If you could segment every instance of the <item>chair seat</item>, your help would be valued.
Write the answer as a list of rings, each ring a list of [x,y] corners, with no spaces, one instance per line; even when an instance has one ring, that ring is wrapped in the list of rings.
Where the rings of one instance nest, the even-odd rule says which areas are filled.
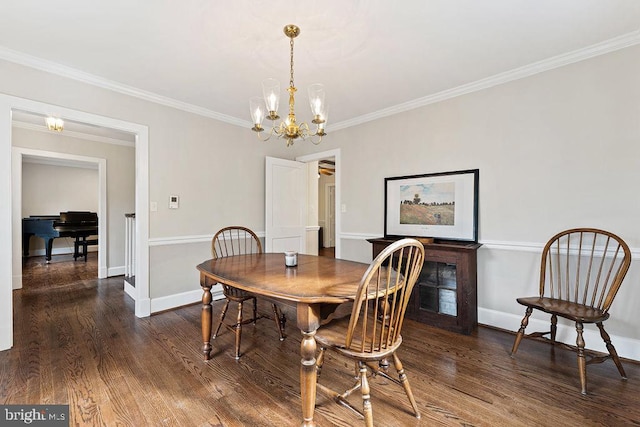
[[[228,286],[223,286],[223,293],[227,299],[231,300],[235,302],[241,302],[255,298],[255,296],[243,290],[236,288]]]
[[[545,297],[527,297],[523,298],[518,298],[517,302],[525,306],[535,308],[551,314],[554,314],[574,321],[578,321],[584,323],[596,323],[601,322],[609,318],[609,313],[602,310],[585,305],[562,300]]]
[[[351,348],[346,348],[345,343],[345,338],[347,335],[350,318],[344,318],[333,321],[319,329],[315,336],[316,342],[322,347],[330,347],[339,352],[352,357],[356,356],[361,359],[372,360],[379,360],[384,358],[395,352],[402,342],[402,337],[398,334],[398,339],[393,343],[389,345],[384,350],[376,349],[375,355],[368,356],[367,353],[363,353],[357,350],[362,347],[362,337],[354,336],[351,344]],[[373,324],[369,323],[369,328],[372,328]]]

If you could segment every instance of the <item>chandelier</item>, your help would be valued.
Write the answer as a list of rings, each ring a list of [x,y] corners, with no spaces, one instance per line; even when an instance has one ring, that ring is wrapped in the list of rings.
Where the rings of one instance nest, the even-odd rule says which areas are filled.
[[[303,140],[308,139],[317,146],[326,134],[324,130],[327,117],[326,105],[324,100],[325,94],[323,85],[318,83],[311,85],[308,89],[309,100],[313,117],[311,123],[317,125],[313,134],[309,125],[305,122],[297,124],[294,110],[296,89],[294,83],[294,38],[300,34],[300,28],[291,24],[284,27],[285,35],[290,38],[290,78],[288,91],[289,95],[289,112],[286,118],[278,123],[274,121],[279,120],[278,109],[280,94],[280,85],[278,81],[272,78],[267,79],[262,83],[264,99],[256,97],[250,99],[250,109],[254,125],[251,130],[257,132],[259,140],[268,141],[274,134],[278,137],[286,140],[287,147],[291,146],[299,138]],[[265,139],[262,137],[264,129],[262,123],[265,117],[274,122]]]

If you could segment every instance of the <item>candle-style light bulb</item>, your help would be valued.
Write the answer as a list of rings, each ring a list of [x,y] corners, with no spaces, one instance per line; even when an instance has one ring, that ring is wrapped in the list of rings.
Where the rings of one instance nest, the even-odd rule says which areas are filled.
[[[269,114],[268,117],[272,120],[279,118],[277,114],[279,103],[280,89],[280,85],[277,80],[272,78],[268,78],[262,82],[264,100],[267,110]]]
[[[262,123],[266,115],[264,103],[262,98],[258,97],[254,97],[250,99],[250,111],[254,125],[253,130],[258,131],[262,130]]]

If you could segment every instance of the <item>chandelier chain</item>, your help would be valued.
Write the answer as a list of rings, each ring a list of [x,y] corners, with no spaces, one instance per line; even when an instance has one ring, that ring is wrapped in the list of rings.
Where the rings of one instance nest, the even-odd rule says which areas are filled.
[[[290,39],[290,87],[295,87],[294,84],[294,40],[292,36]]]

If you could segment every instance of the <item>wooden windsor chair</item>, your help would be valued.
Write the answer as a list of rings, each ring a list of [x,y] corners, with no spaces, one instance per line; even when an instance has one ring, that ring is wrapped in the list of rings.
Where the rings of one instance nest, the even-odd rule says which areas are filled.
[[[525,315],[517,334],[511,352],[512,357],[516,353],[523,337],[540,338],[556,344],[557,320],[558,316],[575,322],[577,336],[575,349],[562,343],[558,344],[576,351],[582,394],[587,394],[586,365],[612,359],[623,379],[627,379],[622,364],[608,334],[604,329],[603,322],[609,318],[609,309],[616,295],[630,266],[631,254],[629,247],[621,238],[607,231],[591,228],[577,228],[560,232],[551,238],[543,249],[540,273],[539,296],[518,298],[517,302],[526,307]],[[604,356],[586,356],[583,334],[584,323],[596,323],[609,354]],[[551,315],[551,323],[549,331],[524,334],[534,308]]]
[[[229,256],[255,253],[259,254],[263,253],[262,245],[257,235],[250,229],[240,226],[229,226],[220,230],[214,235],[211,245],[212,256],[214,259]],[[238,303],[238,310],[236,321],[233,325],[224,325],[235,332],[235,360],[239,359],[241,355],[240,350],[242,325],[256,322],[258,318],[256,297],[248,292],[226,285],[222,284],[223,291],[226,301],[219,318],[217,326],[211,338],[216,338],[224,321],[230,302]],[[276,305],[272,304],[274,317],[281,341],[285,339],[284,330],[285,318]],[[253,300],[253,315],[251,319],[243,320],[243,302]]]
[[[367,426],[373,426],[373,416],[370,398],[370,387],[367,377],[369,371],[376,375],[380,375],[397,384],[402,385],[417,418],[421,417],[402,364],[396,353],[402,342],[401,331],[408,302],[424,262],[424,249],[421,243],[413,239],[402,239],[388,246],[375,258],[363,276],[356,295],[350,317],[335,321],[319,328],[315,337],[320,349],[316,365],[318,376],[323,366],[325,351],[332,350],[356,362],[356,385],[343,393],[339,393],[322,384],[317,384],[318,389],[332,396],[336,402],[348,407],[363,417]],[[348,402],[347,397],[360,388],[363,402],[362,412]],[[390,376],[387,372],[390,356],[398,375],[398,379]]]

